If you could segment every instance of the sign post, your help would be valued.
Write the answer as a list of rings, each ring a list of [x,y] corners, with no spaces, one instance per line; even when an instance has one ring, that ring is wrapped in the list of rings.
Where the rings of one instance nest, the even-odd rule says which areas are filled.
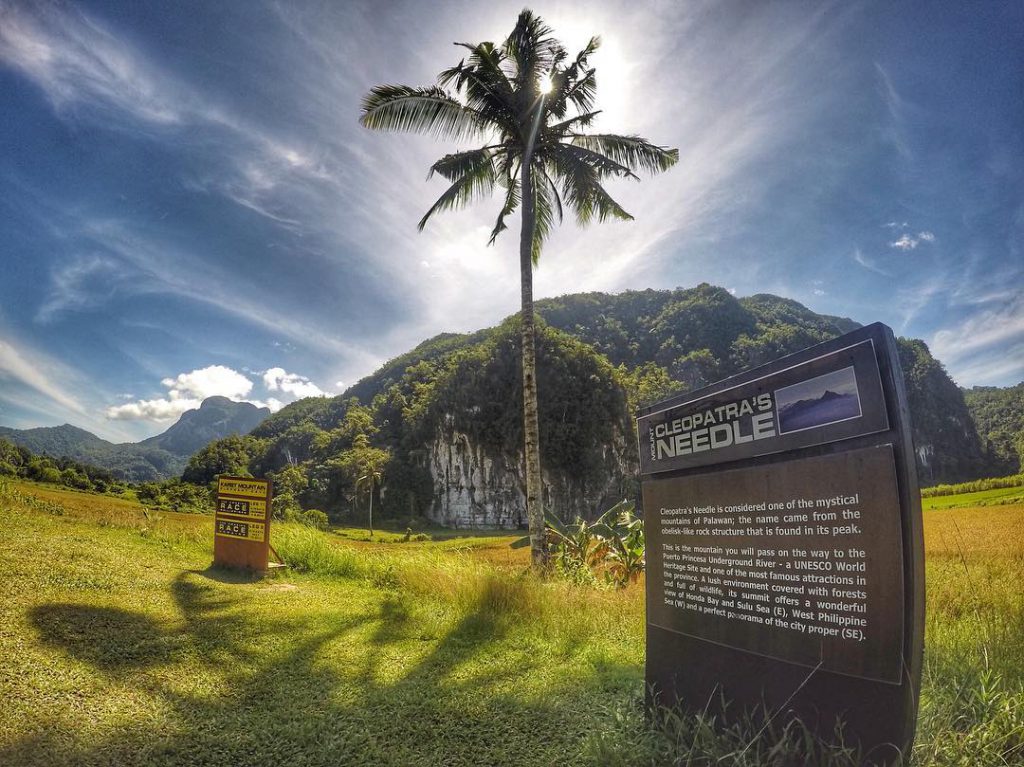
[[[263,573],[268,571],[270,547],[269,542],[272,492],[270,480],[239,477],[219,476],[215,520],[214,565],[220,567],[241,568]]]
[[[656,703],[698,711],[728,703],[730,711],[767,708],[771,715],[796,716],[826,739],[833,736],[837,720],[844,723],[844,741],[860,745],[866,763],[886,764],[909,752],[914,736],[923,648],[924,584],[921,510],[905,392],[892,330],[875,324],[692,393],[643,409],[638,420],[647,557],[647,682]]]

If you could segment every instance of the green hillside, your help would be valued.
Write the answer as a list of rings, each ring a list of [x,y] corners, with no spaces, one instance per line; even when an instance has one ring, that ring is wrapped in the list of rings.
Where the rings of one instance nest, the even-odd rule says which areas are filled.
[[[378,510],[397,516],[431,515],[438,522],[509,527],[519,523],[518,471],[521,436],[521,401],[514,317],[499,326],[469,334],[442,334],[397,357],[335,399],[308,399],[291,404],[264,421],[249,436],[213,443],[192,458],[183,478],[205,483],[221,471],[245,471],[275,477],[280,505],[321,509],[340,517],[362,514],[369,500],[356,481],[370,470],[384,469],[383,490],[374,491]],[[853,320],[814,313],[793,300],[764,294],[738,299],[724,289],[704,284],[688,290],[577,294],[538,302],[541,441],[549,508],[563,516],[592,515],[604,505],[635,492],[636,446],[631,416],[637,406],[692,389],[857,328]],[[921,341],[900,339],[900,351],[908,387],[922,485],[980,477],[986,470],[985,455],[960,391]]]

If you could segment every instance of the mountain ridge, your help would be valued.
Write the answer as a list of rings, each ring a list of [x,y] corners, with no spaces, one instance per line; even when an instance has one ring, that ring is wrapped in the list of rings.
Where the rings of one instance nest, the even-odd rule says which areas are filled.
[[[379,507],[386,515],[424,514],[436,522],[461,526],[516,526],[523,520],[521,382],[517,317],[513,315],[494,327],[463,334],[441,333],[392,359],[336,397],[298,400],[266,419],[247,437],[212,443],[190,459],[189,480],[204,483],[221,471],[245,471],[273,478],[283,507],[317,508],[344,519],[360,512],[365,500],[356,483],[372,467],[383,467],[384,485]],[[686,289],[574,294],[538,301],[538,379],[545,506],[569,521],[575,514],[592,518],[612,501],[636,494],[637,445],[632,423],[636,407],[692,390],[861,327],[850,318],[818,314],[791,299],[767,294],[738,298],[716,285],[703,284]],[[975,477],[986,469],[985,454],[959,389],[921,340],[899,338],[898,349],[908,389],[921,485]]]
[[[27,448],[34,453],[59,458],[63,457],[109,470],[119,479],[136,482],[153,481],[179,476],[191,455],[211,441],[235,434],[246,434],[270,414],[270,410],[245,402],[235,402],[227,398],[214,396],[206,399],[199,406],[182,414],[177,421],[162,433],[138,442],[113,443],[68,422],[59,426],[21,429],[0,426],[0,437]]]

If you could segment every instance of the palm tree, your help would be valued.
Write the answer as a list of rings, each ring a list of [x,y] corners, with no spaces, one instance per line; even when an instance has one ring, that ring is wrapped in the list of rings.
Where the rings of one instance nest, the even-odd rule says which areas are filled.
[[[548,563],[541,485],[532,272],[556,218],[561,222],[566,204],[581,225],[610,218],[633,219],[601,186],[607,177],[637,178],[635,171],[663,172],[678,161],[678,150],[653,145],[639,136],[584,133],[600,112],[593,109],[596,89],[595,69],[587,63],[601,41],[596,37],[572,60],[539,17],[525,9],[505,42],[455,43],[470,52],[462,61],[439,74],[436,86],[419,88],[400,85],[379,85],[363,98],[361,124],[374,130],[413,131],[450,139],[483,138],[484,146],[443,156],[430,168],[451,184],[419,222],[420,231],[436,212],[464,206],[477,197],[502,188],[503,202],[488,243],[492,245],[513,212],[522,207],[520,244],[522,361],[527,505],[533,564],[541,568]]]
[[[373,495],[375,487],[381,480],[382,474],[379,470],[369,469],[366,474],[358,478],[355,486],[357,494],[360,488],[369,484],[369,537],[373,538]]]

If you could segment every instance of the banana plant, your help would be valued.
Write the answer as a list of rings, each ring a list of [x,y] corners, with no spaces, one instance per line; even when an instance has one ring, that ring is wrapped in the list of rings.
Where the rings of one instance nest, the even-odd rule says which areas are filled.
[[[573,573],[585,568],[593,572],[602,572],[607,582],[620,586],[625,586],[636,581],[644,569],[644,534],[643,521],[636,516],[633,502],[624,500],[615,505],[591,524],[579,518],[572,525],[566,525],[553,515],[547,515],[548,541],[555,555],[555,563],[562,572]]]

